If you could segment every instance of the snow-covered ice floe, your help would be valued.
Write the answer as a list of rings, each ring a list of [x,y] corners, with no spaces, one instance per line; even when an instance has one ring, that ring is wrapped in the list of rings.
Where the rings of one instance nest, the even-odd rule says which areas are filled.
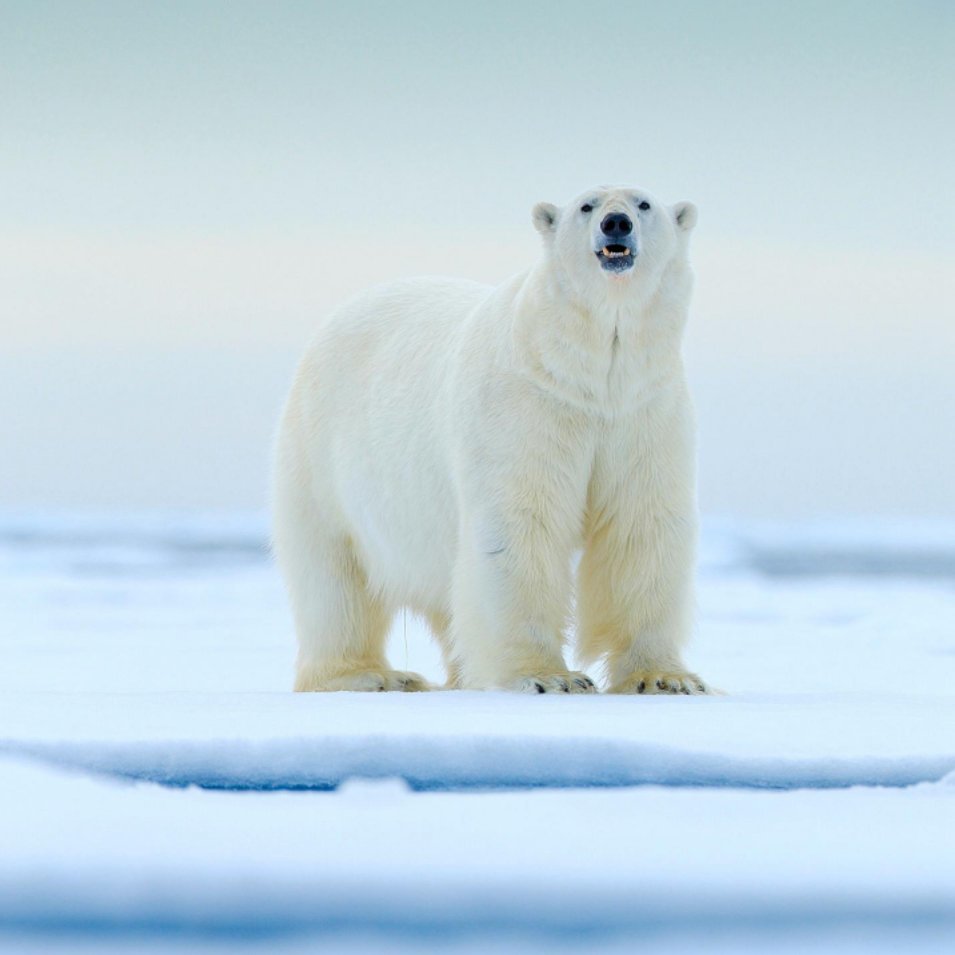
[[[0,704],[0,754],[25,756],[41,762],[125,779],[214,789],[263,790],[334,789],[347,778],[402,778],[415,790],[662,786],[779,789],[902,786],[937,781],[955,769],[955,699],[922,699],[908,694],[876,702],[858,695],[692,699],[674,706],[669,698],[548,699],[500,693],[435,693],[429,695],[279,694],[7,694]]]
[[[620,952],[646,942],[678,951],[951,951],[955,935],[955,526],[830,523],[793,527],[710,522],[702,546],[699,635],[688,656],[695,668],[729,695],[709,698],[515,696],[495,693],[292,695],[289,690],[294,641],[278,579],[267,562],[262,517],[233,516],[4,517],[0,530],[0,951],[161,949],[182,944],[229,951],[238,940],[273,951],[541,950],[563,944]],[[398,618],[390,647],[395,664],[439,678],[439,659],[419,620]]]

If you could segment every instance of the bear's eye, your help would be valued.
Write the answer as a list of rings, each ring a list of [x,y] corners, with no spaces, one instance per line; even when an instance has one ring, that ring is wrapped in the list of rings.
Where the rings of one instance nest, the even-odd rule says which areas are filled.
[[[588,204],[584,204],[580,210],[583,213],[590,213],[593,209],[592,205]]]
[[[650,209],[650,203],[645,200],[640,202],[638,208],[643,211],[646,211]]]

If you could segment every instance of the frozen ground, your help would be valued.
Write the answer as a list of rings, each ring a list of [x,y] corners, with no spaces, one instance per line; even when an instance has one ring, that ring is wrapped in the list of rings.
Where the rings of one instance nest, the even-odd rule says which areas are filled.
[[[694,667],[730,695],[713,698],[524,697],[469,693],[300,696],[288,692],[293,639],[281,589],[260,548],[265,525],[255,517],[0,518],[0,951],[365,952],[568,950],[630,951],[646,943],[677,952],[952,951],[955,946],[955,526],[915,525],[707,526],[701,572],[699,633],[689,656]],[[418,621],[408,617],[391,634],[394,663],[438,677],[438,659]]]

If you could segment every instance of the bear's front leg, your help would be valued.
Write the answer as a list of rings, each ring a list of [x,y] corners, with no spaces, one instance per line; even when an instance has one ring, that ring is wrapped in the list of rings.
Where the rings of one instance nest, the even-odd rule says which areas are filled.
[[[580,413],[554,400],[524,377],[502,372],[488,372],[460,383],[459,434],[455,451],[458,499],[458,533],[451,592],[451,649],[459,670],[461,688],[503,689],[533,693],[593,693],[597,690],[587,674],[568,670],[563,651],[572,598],[571,557],[580,540],[581,522],[593,457],[593,435]]]
[[[702,679],[686,669],[681,656],[692,626],[697,523],[695,501],[691,420],[678,399],[676,407],[650,408],[620,436],[613,454],[598,462],[591,491],[591,522],[579,568],[577,601],[580,659],[605,658],[609,692],[644,694],[699,694],[711,692]]]
[[[533,693],[595,693],[595,684],[586,674],[568,670],[562,653],[571,584],[569,568],[571,545],[560,539],[559,529],[530,514],[512,515],[510,519],[485,514],[473,516],[462,530],[453,588],[452,636],[453,650],[460,669],[460,684],[463,688],[490,689],[494,688]]]
[[[568,571],[554,566],[559,562],[529,548],[527,538],[482,553],[475,539],[464,545],[455,577],[452,627],[454,650],[460,669],[462,688],[499,689],[536,693],[596,693],[594,682],[585,674],[568,670],[563,654],[564,631],[570,582]]]
[[[656,517],[648,516],[637,526],[631,526],[627,532],[612,524],[603,527],[587,545],[580,564],[578,603],[581,657],[586,660],[605,655],[609,693],[698,694],[710,692],[703,681],[684,667],[681,652],[691,629],[694,533],[692,521],[660,515]]]

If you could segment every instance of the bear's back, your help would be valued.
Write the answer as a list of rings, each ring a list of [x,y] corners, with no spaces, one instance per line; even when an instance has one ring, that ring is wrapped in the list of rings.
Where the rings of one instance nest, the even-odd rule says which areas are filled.
[[[494,290],[490,287],[470,280],[430,277],[419,277],[399,280],[378,285],[353,297],[332,313],[319,329],[318,341],[350,339],[357,343],[413,337],[426,330],[428,336],[441,335],[445,329],[459,327],[464,318]]]

